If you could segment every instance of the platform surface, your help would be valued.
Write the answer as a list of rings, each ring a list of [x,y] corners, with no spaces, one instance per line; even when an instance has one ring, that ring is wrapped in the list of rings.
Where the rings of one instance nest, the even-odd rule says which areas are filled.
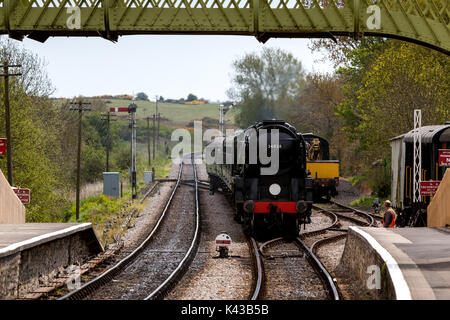
[[[429,300],[427,299],[450,300],[450,229],[446,228],[396,228],[392,229],[359,227],[362,230],[369,234],[383,247],[387,250],[397,263],[409,288],[412,299]]]
[[[92,228],[92,223],[25,223],[23,224],[0,224],[0,257],[6,256],[25,249],[42,244],[43,243],[68,236],[77,232]]]

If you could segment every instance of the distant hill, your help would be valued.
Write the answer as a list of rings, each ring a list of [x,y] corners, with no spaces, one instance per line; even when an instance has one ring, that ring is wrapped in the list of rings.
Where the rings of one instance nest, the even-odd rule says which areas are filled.
[[[219,117],[219,108],[220,104],[216,103],[211,103],[195,105],[188,105],[158,102],[158,110],[162,118],[166,118],[176,123],[183,124],[187,124],[192,121],[205,118],[214,119],[218,121]],[[155,112],[156,106],[155,102],[145,101],[135,101],[137,108],[137,118],[151,117]],[[127,107],[131,102],[130,100],[116,99],[103,99],[106,103],[108,100],[107,107]],[[227,124],[233,124],[234,122],[235,109],[234,108],[225,114],[225,120],[229,120]]]

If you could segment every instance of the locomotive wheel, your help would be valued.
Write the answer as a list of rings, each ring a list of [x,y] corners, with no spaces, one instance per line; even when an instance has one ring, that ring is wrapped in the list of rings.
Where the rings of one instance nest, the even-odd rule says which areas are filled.
[[[283,214],[283,232],[286,238],[291,239],[295,239],[299,234],[299,223],[297,215],[293,214]]]

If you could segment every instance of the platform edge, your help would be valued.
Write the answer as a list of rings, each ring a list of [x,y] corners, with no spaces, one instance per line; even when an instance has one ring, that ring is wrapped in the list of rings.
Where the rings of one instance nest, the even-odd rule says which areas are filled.
[[[396,260],[392,256],[376,239],[366,232],[355,226],[349,226],[350,229],[357,233],[365,239],[375,250],[384,261],[388,269],[394,288],[397,300],[412,300],[410,289]]]

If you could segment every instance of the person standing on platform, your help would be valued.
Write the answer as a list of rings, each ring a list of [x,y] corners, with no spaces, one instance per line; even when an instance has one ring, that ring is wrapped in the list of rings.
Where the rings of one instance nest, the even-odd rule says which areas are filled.
[[[395,224],[397,215],[392,207],[392,205],[390,201],[388,200],[386,200],[384,204],[384,205],[386,209],[385,213],[383,217],[383,226],[386,228],[395,228]]]

